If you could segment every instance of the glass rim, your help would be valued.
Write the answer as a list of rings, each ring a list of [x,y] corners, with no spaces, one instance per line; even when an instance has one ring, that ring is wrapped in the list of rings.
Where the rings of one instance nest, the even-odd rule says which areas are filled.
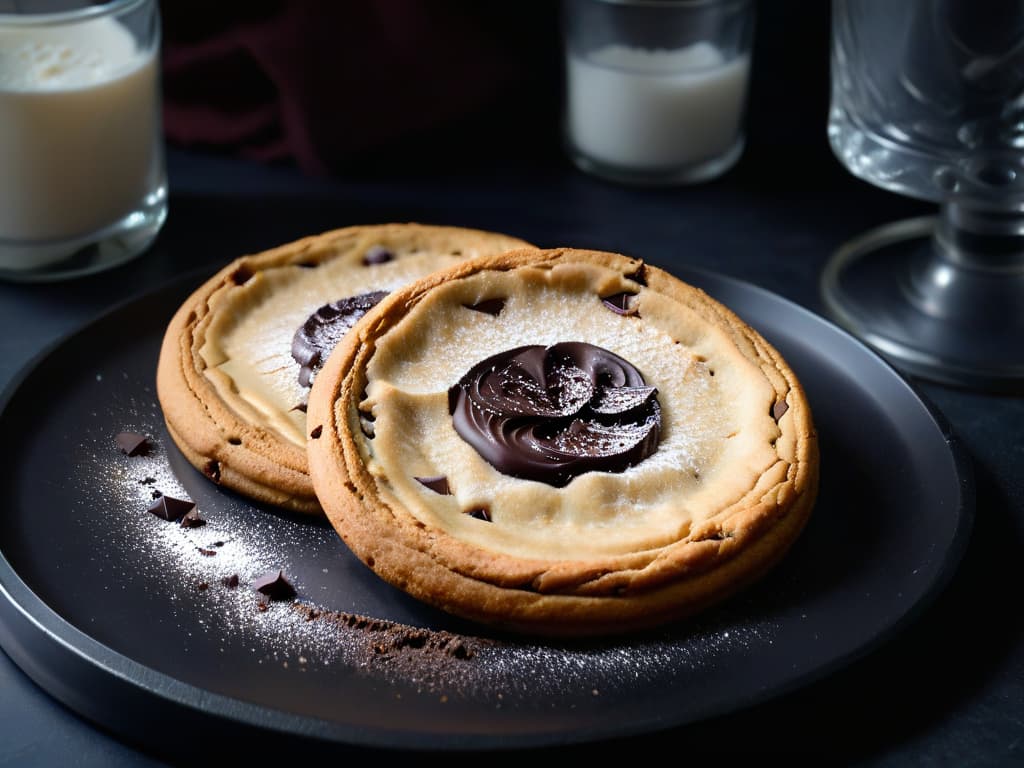
[[[40,26],[61,25],[89,20],[129,12],[134,9],[153,0],[109,0],[104,3],[83,6],[77,9],[35,13],[20,13],[0,12],[0,26]]]

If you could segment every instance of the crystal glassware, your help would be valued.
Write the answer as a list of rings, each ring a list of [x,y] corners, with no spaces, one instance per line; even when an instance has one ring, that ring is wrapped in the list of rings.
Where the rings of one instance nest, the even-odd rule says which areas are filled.
[[[833,318],[908,374],[943,383],[993,391],[1024,391],[1024,3],[996,0],[984,3],[961,0],[832,0],[831,102],[827,133],[835,155],[853,175],[891,192],[939,204],[937,215],[890,223],[844,244],[829,261],[821,277],[822,299]]]

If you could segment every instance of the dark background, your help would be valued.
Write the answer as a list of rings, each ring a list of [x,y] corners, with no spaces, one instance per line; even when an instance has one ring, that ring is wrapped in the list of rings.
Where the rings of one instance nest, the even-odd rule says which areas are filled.
[[[257,0],[247,3],[216,3],[176,0],[163,5],[165,121],[168,139],[174,146],[298,166],[307,173],[363,178],[391,171],[435,173],[492,165],[495,159],[519,166],[544,166],[564,162],[561,134],[562,72],[559,3],[549,0],[502,3],[473,0],[383,0],[368,2]],[[748,163],[784,166],[794,161],[786,150],[801,149],[801,162],[836,170],[824,139],[828,96],[829,3],[824,0],[768,0],[757,3],[747,128]]]

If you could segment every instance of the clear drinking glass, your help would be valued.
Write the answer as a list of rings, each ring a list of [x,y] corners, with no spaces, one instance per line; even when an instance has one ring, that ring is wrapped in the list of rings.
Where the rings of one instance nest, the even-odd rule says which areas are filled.
[[[743,119],[747,95],[754,19],[753,0],[563,0],[563,20],[565,51],[565,132],[568,151],[576,165],[587,172],[619,182],[650,185],[692,183],[712,178],[726,172],[740,157],[744,144]]]
[[[909,374],[945,383],[999,391],[1024,390],[1024,3],[1006,0],[905,0],[832,0],[832,98],[827,132],[834,153],[852,174],[888,191],[939,204],[937,216],[891,223],[845,244],[831,259],[822,276],[822,296],[833,317]]]
[[[156,0],[115,0],[96,4],[83,0],[0,0],[0,278],[28,281],[54,280],[93,272],[122,263],[145,250],[160,230],[167,210],[159,79],[160,20]]]

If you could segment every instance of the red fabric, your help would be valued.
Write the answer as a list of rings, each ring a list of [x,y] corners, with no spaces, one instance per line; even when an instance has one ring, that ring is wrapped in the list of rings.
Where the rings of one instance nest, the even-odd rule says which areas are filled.
[[[328,0],[256,0],[244,3],[216,3],[176,0],[162,5],[164,118],[167,141],[181,146],[214,148],[266,161],[293,160],[308,172],[329,173],[359,154],[489,109],[502,92],[523,76],[530,58],[529,17],[494,14],[497,3],[441,0],[369,0],[332,2]]]

